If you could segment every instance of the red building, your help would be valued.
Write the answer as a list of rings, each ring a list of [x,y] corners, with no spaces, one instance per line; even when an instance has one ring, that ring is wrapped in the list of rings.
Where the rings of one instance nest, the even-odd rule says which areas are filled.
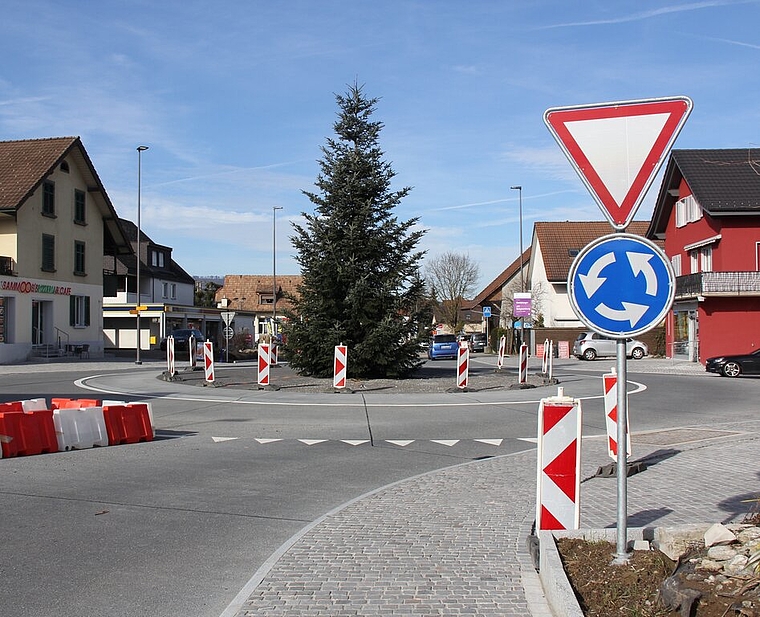
[[[748,352],[760,346],[760,149],[672,150],[647,234],[651,239],[664,239],[666,255],[670,258],[676,275],[676,292],[674,305],[666,323],[667,355],[703,362],[711,356]]]

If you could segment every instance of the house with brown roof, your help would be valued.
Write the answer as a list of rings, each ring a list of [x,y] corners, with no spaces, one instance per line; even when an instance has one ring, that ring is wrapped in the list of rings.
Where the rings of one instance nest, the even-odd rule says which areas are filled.
[[[104,255],[128,255],[132,250],[112,204],[79,137],[61,137],[0,142],[0,364],[26,360],[33,352],[58,355],[71,351],[96,355],[103,352],[102,319],[103,282],[107,279],[103,266]]]
[[[223,286],[216,291],[215,298],[218,307],[237,312],[244,312],[252,318],[252,333],[257,341],[262,335],[272,334],[272,320],[279,324],[285,319],[283,311],[293,307],[288,297],[298,297],[298,288],[302,281],[302,275],[225,275]]]
[[[664,240],[664,249],[672,264],[676,278],[675,301],[666,326],[667,355],[703,362],[710,356],[746,353],[760,348],[760,149],[756,148],[672,150],[647,233],[648,238]]]
[[[579,328],[584,326],[573,311],[568,294],[567,279],[570,268],[575,258],[584,247],[593,241],[614,231],[609,223],[601,221],[568,221],[564,222],[535,222],[532,241],[532,256],[529,276],[531,292],[533,296],[534,310],[542,315],[544,326],[548,328]],[[633,221],[625,231],[628,233],[645,236],[649,223],[641,221]]]

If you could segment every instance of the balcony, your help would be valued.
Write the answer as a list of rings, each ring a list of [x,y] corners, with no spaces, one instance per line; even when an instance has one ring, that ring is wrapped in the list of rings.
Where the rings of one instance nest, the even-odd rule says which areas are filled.
[[[0,275],[7,276],[16,276],[17,274],[15,271],[15,263],[12,257],[6,256],[0,256]]]
[[[677,277],[675,297],[679,299],[713,296],[731,297],[740,296],[760,296],[760,271],[744,271],[742,272],[703,272]]]

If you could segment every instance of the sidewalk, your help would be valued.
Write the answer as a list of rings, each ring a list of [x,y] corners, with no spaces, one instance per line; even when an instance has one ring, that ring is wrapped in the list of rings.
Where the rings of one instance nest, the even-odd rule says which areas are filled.
[[[525,545],[535,515],[535,450],[502,457],[469,463],[408,479],[354,500],[319,519],[285,544],[255,575],[222,616],[285,615],[515,615],[543,617],[551,616]],[[633,460],[648,459],[648,469],[628,479],[628,527],[740,521],[752,507],[741,500],[758,496],[758,448],[760,437],[760,421],[633,435]],[[597,468],[610,462],[603,437],[584,438],[581,501],[581,528],[615,527],[616,517],[616,478],[593,477]]]

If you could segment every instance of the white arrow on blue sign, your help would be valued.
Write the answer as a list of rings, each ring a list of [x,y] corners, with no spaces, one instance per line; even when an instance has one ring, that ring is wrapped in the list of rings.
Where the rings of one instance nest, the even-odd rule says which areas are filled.
[[[639,236],[622,233],[616,233],[599,238],[585,247],[578,255],[571,266],[568,277],[568,291],[572,306],[581,321],[593,330],[615,338],[625,338],[645,332],[655,327],[664,319],[672,304],[675,292],[675,279],[671,265],[664,253],[653,243]]]

